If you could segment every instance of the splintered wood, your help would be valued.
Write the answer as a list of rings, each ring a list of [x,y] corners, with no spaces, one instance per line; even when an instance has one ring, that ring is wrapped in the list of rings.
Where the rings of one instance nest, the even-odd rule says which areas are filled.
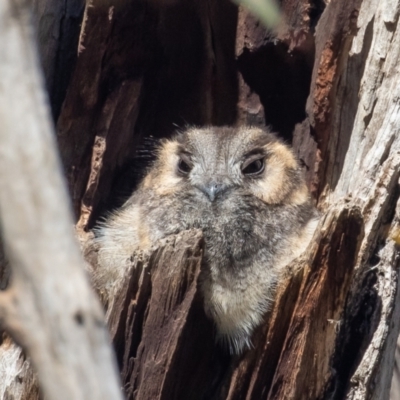
[[[199,295],[198,285],[203,249],[203,239],[200,231],[187,231],[163,240],[148,253],[135,253],[132,257],[132,262],[114,302],[108,306],[107,314],[108,324],[117,354],[127,399],[139,398],[158,399],[185,398],[202,399],[207,390],[208,382],[212,381],[215,367],[210,356],[214,351],[214,341],[211,323],[205,317]],[[90,258],[90,248],[86,254]]]

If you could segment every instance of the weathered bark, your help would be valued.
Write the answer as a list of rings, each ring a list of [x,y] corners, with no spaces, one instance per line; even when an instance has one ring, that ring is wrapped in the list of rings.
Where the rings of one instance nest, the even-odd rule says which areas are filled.
[[[36,32],[39,54],[50,102],[52,107],[52,113],[55,121],[58,117],[62,103],[64,99],[71,74],[74,67],[77,55],[77,45],[84,6],[84,2],[80,0],[67,0],[63,1],[55,0],[33,0],[32,3],[34,25]]]
[[[11,279],[7,289],[0,293],[0,318],[2,326],[27,352],[37,373],[41,389],[46,399],[117,399],[121,397],[115,365],[100,305],[89,285],[79,247],[73,234],[71,214],[65,184],[61,174],[61,166],[57,156],[53,130],[36,52],[29,5],[24,1],[6,1],[0,3],[0,125],[0,214],[4,248],[11,267]],[[34,398],[37,394],[37,388],[23,356],[5,337],[1,344],[3,375],[1,379],[2,398]],[[24,380],[23,393],[14,375],[16,366],[21,369],[21,376]],[[3,364],[11,357],[9,365]]]
[[[209,382],[213,379],[214,365],[209,355],[214,345],[211,325],[205,317],[202,309],[197,286],[202,257],[202,239],[201,232],[185,232],[175,237],[169,238],[161,243],[159,248],[143,259],[138,255],[134,260],[132,266],[132,274],[127,278],[125,286],[115,304],[108,312],[110,329],[114,343],[120,356],[121,375],[125,385],[127,398],[146,398],[157,399],[184,398],[199,399],[204,398]],[[128,303],[126,299],[136,299],[133,303]],[[201,343],[201,346],[192,346],[193,342]]]
[[[199,232],[184,232],[159,244],[148,254],[136,254],[119,297],[106,313],[127,397],[140,399],[193,398],[228,399],[388,399],[400,319],[398,237],[399,213],[400,117],[398,88],[400,84],[398,19],[400,0],[280,1],[286,19],[275,33],[263,28],[251,14],[226,0],[204,1],[175,0],[163,1],[121,1],[115,3],[93,0],[86,7],[78,49],[79,54],[57,125],[58,140],[80,233],[90,228],[101,214],[118,205],[132,191],[144,166],[137,156],[143,137],[168,137],[176,128],[191,124],[269,124],[293,146],[305,170],[307,181],[323,216],[312,243],[301,258],[292,263],[283,274],[274,306],[254,337],[254,349],[239,357],[229,357],[214,344],[211,322],[204,316],[196,286],[201,260],[202,239]]]

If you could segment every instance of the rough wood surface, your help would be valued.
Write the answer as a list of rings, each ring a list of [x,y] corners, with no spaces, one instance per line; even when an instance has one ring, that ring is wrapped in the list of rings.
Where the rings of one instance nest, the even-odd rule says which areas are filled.
[[[7,1],[0,2],[0,115],[0,203],[1,227],[5,252],[10,263],[12,273],[9,287],[0,293],[0,317],[2,325],[27,352],[38,374],[40,386],[46,399],[121,399],[115,365],[100,305],[91,290],[84,269],[83,260],[73,234],[72,221],[65,184],[62,178],[60,164],[56,154],[55,140],[34,41],[29,4],[23,1]],[[14,356],[20,359],[22,355],[15,351]],[[29,384],[25,381],[25,389],[29,391]],[[26,373],[25,378],[30,380],[30,375]],[[11,362],[10,367],[19,365]]]
[[[141,398],[146,399],[204,399],[211,393],[210,383],[216,379],[221,371],[220,362],[211,356],[218,353],[215,344],[212,323],[205,317],[198,289],[199,277],[203,251],[203,240],[201,231],[192,230],[162,240],[147,253],[138,252],[132,255],[132,262],[114,302],[108,306],[107,313],[108,324],[116,352],[127,399]],[[87,259],[96,260],[96,248],[90,248],[85,250]]]
[[[54,119],[57,119],[63,102],[69,81],[76,60],[77,52],[77,46],[84,5],[84,2],[80,0],[67,0],[63,1],[55,0],[32,0],[31,4],[33,12],[33,21],[36,32],[39,54]]]
[[[139,279],[142,284],[140,291],[147,290],[147,296],[142,296],[136,304],[128,309],[126,322],[135,321],[134,325],[126,324],[124,343],[130,345],[124,352],[124,368],[121,376],[127,381],[126,392],[128,399],[139,398],[164,399],[179,398],[203,399],[204,394],[200,388],[205,388],[212,375],[212,364],[207,354],[214,345],[210,327],[201,311],[201,303],[199,303],[197,286],[202,256],[202,232],[188,233],[166,240],[143,265],[142,274],[148,274],[148,279]],[[137,334],[139,326],[136,319],[141,317],[141,336]],[[191,345],[194,341],[202,344],[198,347]],[[133,290],[129,290],[129,297],[136,294]],[[146,311],[142,317],[136,310]],[[135,349],[135,341],[139,345]]]

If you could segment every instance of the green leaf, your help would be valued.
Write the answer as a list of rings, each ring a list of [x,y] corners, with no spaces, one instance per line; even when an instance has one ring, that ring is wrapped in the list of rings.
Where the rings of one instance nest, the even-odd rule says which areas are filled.
[[[281,14],[278,6],[275,0],[232,0],[236,3],[245,7],[258,18],[259,18],[261,22],[270,28],[276,27],[281,19]]]

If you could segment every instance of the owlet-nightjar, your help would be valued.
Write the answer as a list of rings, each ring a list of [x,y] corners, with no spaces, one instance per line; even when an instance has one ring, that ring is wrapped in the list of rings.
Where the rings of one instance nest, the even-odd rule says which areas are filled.
[[[114,296],[129,264],[132,253],[138,249],[147,250],[160,239],[187,229],[197,228],[202,229],[205,241],[204,258],[201,275],[201,289],[206,313],[215,323],[219,339],[228,344],[231,352],[238,353],[250,345],[252,332],[260,323],[272,300],[279,273],[284,266],[302,253],[312,237],[317,221],[317,214],[312,202],[299,165],[292,151],[273,134],[266,129],[251,127],[208,127],[204,128],[191,128],[160,144],[155,161],[136,190],[125,204],[95,229],[95,243],[99,249],[98,264],[94,281],[97,288],[102,291],[106,301]]]

